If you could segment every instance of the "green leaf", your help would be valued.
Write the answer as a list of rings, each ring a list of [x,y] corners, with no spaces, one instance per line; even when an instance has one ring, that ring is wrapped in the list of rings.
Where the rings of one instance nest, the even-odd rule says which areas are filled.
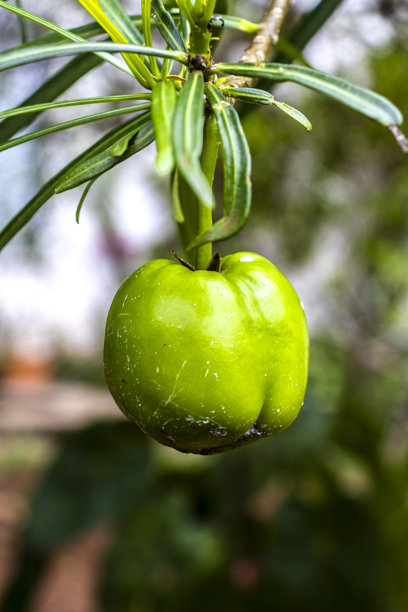
[[[192,10],[192,4],[191,0],[175,0],[176,3],[179,8],[180,12],[187,20],[191,26],[194,26],[194,20],[191,12]]]
[[[285,64],[271,63],[263,63],[258,66],[248,63],[241,63],[235,64],[224,63],[214,66],[214,72],[256,78],[264,78],[279,82],[290,81],[320,92],[346,105],[385,126],[400,125],[403,120],[401,113],[391,102],[382,96],[370,90],[353,84],[341,78],[301,66],[293,66]]]
[[[220,88],[223,94],[235,99],[239,99],[245,102],[261,105],[273,105],[277,107],[296,121],[305,127],[309,132],[312,128],[312,125],[305,115],[298,110],[287,104],[277,101],[272,94],[264,90],[253,88],[245,88],[223,87],[221,84]]]
[[[166,175],[174,168],[174,158],[172,144],[172,124],[174,111],[177,98],[177,94],[175,86],[172,81],[166,81],[159,81],[154,87],[152,91],[152,116],[156,137],[157,154],[155,164],[157,172],[161,175]]]
[[[110,156],[117,157],[121,157],[125,152],[128,147],[129,142],[134,135],[134,133],[132,132],[124,136],[110,147],[108,151]]]
[[[309,131],[312,129],[312,125],[308,118],[302,113],[298,110],[287,104],[274,100],[273,104],[285,113],[303,126]]]
[[[78,0],[82,5],[106,31],[114,42],[119,43],[131,43],[135,44],[135,40],[132,29],[133,25],[132,23],[117,0],[105,1],[100,2],[97,0]],[[145,58],[140,56],[138,51],[135,53],[129,54],[122,51],[122,55],[136,79],[146,88],[152,87],[154,83],[153,77],[148,67],[145,63]],[[143,43],[140,39],[140,35],[136,29],[136,43]],[[126,32],[126,36],[122,31],[122,28]]]
[[[38,192],[11,220],[0,233],[0,250],[23,228],[40,208],[54,195],[56,187],[69,172],[80,163],[106,150],[126,134],[136,129],[140,129],[141,122],[146,115],[129,120],[121,126],[114,129],[104,136],[93,145],[73,160],[45,184],[41,188]]]
[[[44,103],[54,99],[60,95],[83,76],[101,64],[103,60],[100,57],[92,54],[77,57],[70,61],[60,70],[43,83],[36,91],[23,101],[22,105],[31,106],[35,104]],[[35,113],[10,118],[6,119],[0,123],[0,143],[4,142],[10,138],[19,131],[34,121],[40,113]]]
[[[321,0],[311,11],[302,15],[298,21],[291,36],[290,42],[298,49],[300,50],[304,49],[307,44],[320,29],[324,24],[339,7],[344,0]]]
[[[40,47],[29,47],[12,51],[7,51],[0,53],[0,72],[15,67],[43,60],[70,55],[100,51],[107,51],[112,53],[121,52],[131,55],[132,53],[148,55],[173,59],[183,64],[188,64],[188,55],[178,51],[152,48],[136,45],[122,43],[102,42],[87,42],[83,43],[71,43],[44,45]]]
[[[128,42],[136,45],[144,43],[143,37],[136,27],[129,15],[124,10],[118,0],[98,0],[102,10],[109,19],[116,27],[126,39]]]
[[[198,198],[205,206],[212,207],[214,202],[212,191],[200,167],[200,157],[203,141],[204,111],[204,82],[202,72],[195,71],[190,73],[187,81],[178,97],[174,113],[172,134],[173,142],[173,149],[177,167],[184,178]]]
[[[106,111],[99,112],[91,115],[88,115],[64,122],[26,134],[22,136],[8,141],[0,146],[0,152],[29,141],[60,131],[68,129],[89,123],[102,120],[129,113],[138,112],[149,109],[151,105],[150,101],[145,103],[143,103]]]
[[[215,14],[214,17],[220,19],[224,22],[224,27],[230,29],[237,30],[246,33],[251,34],[255,34],[259,28],[259,24],[251,22],[245,19],[238,17],[230,15],[220,14]]]
[[[153,142],[154,138],[154,128],[147,113],[136,129],[134,128],[126,135],[121,137],[117,142],[103,151],[80,162],[69,171],[58,183],[55,188],[55,192],[58,193],[72,189],[90,180],[98,177],[117,165],[145,148]],[[117,150],[115,152],[115,144],[118,144]],[[123,152],[119,154],[121,149]]]
[[[302,65],[307,67],[312,68],[312,67],[304,56],[298,48],[287,39],[280,35],[278,40],[275,46],[276,51],[286,57],[292,61],[296,61]]]
[[[180,180],[179,173],[176,168],[173,174],[171,185],[173,215],[177,223],[181,224],[185,222],[184,212],[183,214],[181,199],[180,196],[180,186],[179,182]]]
[[[151,10],[151,0],[142,0],[141,4],[142,8],[142,25],[144,41],[146,45],[151,47],[153,46],[152,33]],[[150,56],[150,68],[152,72],[156,77],[160,77],[160,70],[159,70],[156,58]]]
[[[24,44],[28,39],[27,23],[25,21],[20,15],[18,18],[21,36],[22,43]],[[18,7],[20,7],[20,0],[15,0]]]
[[[260,105],[270,105],[274,103],[274,96],[270,93],[264,90],[253,88],[225,87],[221,86],[220,85],[220,89],[224,95],[250,103]]]
[[[79,36],[83,39],[87,39],[101,34],[105,34],[105,30],[97,22],[93,21],[92,22],[66,30],[66,31]],[[63,40],[59,34],[55,33],[51,33],[44,35],[13,48],[14,49],[27,47],[56,42],[62,42]],[[142,18],[140,14],[130,15],[130,17],[135,26],[139,31],[142,27]]]
[[[142,99],[150,99],[152,94],[146,93],[142,93],[140,94],[130,94],[122,95],[104,96],[92,98],[88,98],[65,100],[25,106],[21,106],[8,110],[0,111],[0,119],[2,119],[17,116],[27,113],[39,113],[47,110],[64,107],[69,107],[82,105],[117,102]]]
[[[188,41],[191,33],[191,28],[189,22],[181,12],[178,12],[178,16],[180,21],[180,29],[182,37],[184,41]]]
[[[21,16],[56,33],[65,38],[78,42],[87,42],[82,37],[51,22],[42,18],[41,18],[34,14],[0,0],[0,8],[4,8]],[[100,53],[100,56],[106,61],[128,74],[133,74],[124,64],[108,54],[104,53]],[[28,45],[22,45],[18,49],[28,48]]]
[[[152,9],[157,21],[157,26],[164,39],[171,49],[179,50],[184,52],[188,52],[184,41],[171,15],[164,6],[161,0],[152,0]]]
[[[251,166],[251,158],[249,148],[237,112],[215,85],[209,82],[206,86],[206,92],[217,122],[221,139],[224,174],[224,216],[219,220],[208,230],[197,237],[189,246],[189,250],[197,247],[207,242],[213,242],[223,240],[232,236],[242,229],[249,216],[251,201],[251,182],[250,178]]]
[[[96,178],[90,180],[86,186],[81,197],[78,205],[76,211],[76,216],[75,214],[76,221],[79,225],[79,219],[81,210],[84,202],[92,186],[96,180]]]

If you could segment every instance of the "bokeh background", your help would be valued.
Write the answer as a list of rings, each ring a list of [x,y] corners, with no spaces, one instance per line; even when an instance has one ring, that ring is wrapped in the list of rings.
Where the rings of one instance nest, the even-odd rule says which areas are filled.
[[[273,108],[240,108],[253,159],[253,208],[246,230],[220,247],[221,253],[252,249],[269,258],[289,277],[304,303],[311,334],[310,380],[304,407],[293,427],[276,437],[215,457],[186,456],[157,445],[123,419],[104,387],[101,353],[106,312],[118,286],[133,269],[154,257],[168,257],[170,248],[179,249],[169,201],[169,185],[153,173],[154,145],[97,181],[85,202],[78,225],[74,220],[81,189],[53,197],[1,255],[0,279],[0,611],[60,612],[252,611],[313,609],[317,611],[404,612],[408,609],[408,273],[408,161],[385,128],[319,95],[288,84],[274,89],[277,98],[300,108],[314,124],[311,134]],[[303,51],[311,65],[349,78],[390,98],[408,117],[408,8],[405,0],[322,0],[323,9],[339,6]],[[0,168],[1,226],[22,207],[39,186],[98,135],[99,125],[64,132],[2,153]],[[0,81],[0,106],[5,109],[18,104],[66,59],[3,72]],[[133,91],[134,82],[103,66],[81,79],[65,98]],[[74,0],[61,4],[23,0],[24,7],[69,28],[84,22],[87,16]],[[0,8],[0,49],[19,44],[22,36],[18,20]],[[249,38],[226,32],[217,54],[237,61]],[[284,31],[290,39],[302,15],[316,8],[317,1],[297,1]],[[232,3],[234,11],[255,21],[263,12],[266,1]],[[78,115],[78,109],[45,112],[35,123],[37,128]],[[30,39],[41,33],[32,23],[26,27]],[[132,12],[139,11],[139,2],[122,2]],[[216,185],[219,202],[223,187],[219,178]]]

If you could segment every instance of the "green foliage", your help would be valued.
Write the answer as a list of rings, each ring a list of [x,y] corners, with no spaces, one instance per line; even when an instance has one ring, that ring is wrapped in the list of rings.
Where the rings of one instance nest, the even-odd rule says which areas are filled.
[[[225,182],[223,203],[224,207],[224,216],[208,229],[202,233],[190,244],[189,250],[206,242],[220,241],[234,235],[244,226],[249,216],[251,201],[251,181],[250,177],[251,165],[251,158],[245,135],[242,128],[238,114],[215,85],[209,82],[206,86],[206,93],[217,123],[222,149],[223,162]]]
[[[403,120],[401,113],[394,105],[385,98],[365,88],[351,84],[343,79],[303,66],[292,66],[275,63],[264,63],[259,65],[244,63],[235,64],[219,63],[213,69],[218,73],[226,73],[239,76],[270,79],[278,82],[291,81],[322,93],[348,106],[385,126],[400,125]]]
[[[406,308],[408,289],[406,269],[408,219],[406,201],[408,178],[403,156],[379,126],[322,97],[316,107],[315,98],[302,101],[302,107],[313,122],[313,137],[288,120],[279,120],[269,107],[246,116],[243,125],[252,156],[253,212],[251,226],[244,231],[247,246],[257,248],[257,235],[264,236],[261,247],[277,253],[277,263],[304,265],[315,256],[323,240],[339,239],[343,256],[319,271],[328,275],[315,307],[325,311],[312,341],[311,376],[306,402],[296,424],[280,436],[221,456],[192,459],[151,445],[133,425],[110,423],[68,435],[33,498],[23,539],[15,579],[2,606],[2,612],[23,611],[54,550],[100,520],[111,526],[114,535],[100,581],[100,606],[108,612],[202,611],[266,611],[293,612],[301,609],[370,612],[400,612],[408,609],[408,560],[407,353]],[[394,100],[407,113],[405,82],[408,66],[407,55],[397,43],[372,60],[373,87]],[[82,74],[101,61],[97,56],[81,56],[67,64],[61,84],[56,76],[29,104],[42,103],[59,95],[76,70]],[[101,139],[95,154],[105,151],[130,132],[130,122]],[[11,130],[15,120],[32,119],[32,114],[7,119],[1,128]],[[223,181],[216,179],[216,197],[222,200]],[[319,2],[320,14],[323,7],[334,9],[338,2]],[[57,182],[47,186],[51,195]],[[314,24],[304,35],[317,30]]]
[[[214,201],[211,191],[212,177],[205,177],[200,167],[200,159],[203,149],[204,114],[210,108],[216,117],[223,148],[225,183],[223,207],[224,215],[213,228],[211,215],[197,214],[195,200],[183,189],[174,189],[175,199],[173,209],[177,223],[185,226],[180,235],[191,235],[190,246],[194,251],[205,243],[227,239],[242,229],[248,218],[251,204],[248,173],[250,161],[239,117],[227,100],[214,104],[214,100],[226,95],[231,101],[236,97],[257,104],[269,101],[309,130],[312,125],[301,112],[264,94],[260,97],[247,87],[237,87],[233,80],[234,75],[252,79],[288,80],[323,93],[387,126],[395,126],[402,122],[401,113],[393,104],[378,94],[308,67],[277,63],[250,64],[214,63],[213,55],[223,26],[255,34],[261,26],[234,16],[213,15],[216,10],[228,11],[228,3],[211,0],[177,0],[175,8],[168,9],[161,0],[148,0],[141,2],[142,14],[134,17],[127,14],[119,0],[78,0],[100,26],[89,24],[69,31],[21,8],[0,0],[0,8],[52,31],[51,35],[45,36],[0,53],[0,71],[47,59],[85,54],[84,61],[69,62],[59,75],[48,80],[27,101],[29,106],[38,105],[31,117],[6,115],[2,126],[3,137],[2,150],[35,138],[125,113],[146,110],[146,104],[109,110],[67,121],[12,139],[12,135],[25,126],[41,112],[62,105],[52,101],[81,76],[100,63],[88,58],[93,54],[136,79],[144,89],[158,91],[157,84],[174,81],[175,87],[158,88],[177,96],[174,115],[160,125],[155,112],[155,137],[166,127],[166,153],[159,136],[158,171],[164,174],[171,171],[174,159],[177,166],[177,176],[181,175],[198,200],[198,206],[211,207]],[[307,36],[297,43],[298,29],[294,30],[284,46],[294,58],[302,60],[300,50],[305,42],[338,5],[338,1],[322,3],[303,20]],[[0,245],[5,245],[28,221],[35,212],[54,194],[44,187],[33,199],[37,205],[24,207],[0,234]],[[78,184],[69,180],[70,164],[58,176],[58,182],[71,189]],[[152,27],[157,27],[166,45],[166,49],[152,46]],[[99,31],[105,31],[112,41],[89,41],[88,38]],[[217,83],[217,73],[229,75]],[[104,101],[118,101],[118,97],[108,96]],[[120,52],[125,63],[112,54]],[[116,156],[118,164],[127,157]],[[163,66],[159,65],[157,58],[164,58]],[[111,167],[103,164],[104,172]]]

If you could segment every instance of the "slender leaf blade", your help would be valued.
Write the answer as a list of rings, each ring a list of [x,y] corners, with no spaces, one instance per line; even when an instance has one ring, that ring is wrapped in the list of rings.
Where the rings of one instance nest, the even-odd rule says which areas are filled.
[[[323,72],[301,66],[294,66],[286,64],[272,63],[264,63],[259,65],[244,63],[231,64],[222,62],[214,67],[215,73],[225,73],[233,75],[247,76],[253,78],[264,78],[279,82],[290,81],[322,93],[359,112],[385,126],[400,125],[403,120],[401,112],[386,98],[366,88],[355,85],[339,77],[327,74]]]
[[[52,59],[58,57],[101,51],[106,51],[112,53],[141,54],[167,58],[172,59],[184,64],[188,64],[188,55],[179,51],[152,48],[148,47],[124,43],[100,42],[86,42],[84,43],[70,43],[43,45],[39,47],[29,47],[11,51],[7,51],[0,53],[0,72],[19,66],[47,59]]]
[[[220,87],[223,94],[229,97],[235,98],[249,103],[260,105],[270,105],[274,103],[274,96],[270,93],[264,90],[253,88],[245,87],[241,88],[237,87]]]
[[[175,107],[172,132],[173,138],[173,149],[177,167],[184,178],[198,198],[205,206],[212,207],[214,202],[212,191],[200,167],[200,157],[203,141],[204,111],[204,82],[202,72],[195,71],[190,73],[186,83],[180,93]]]
[[[67,39],[78,42],[86,42],[86,40],[80,36],[53,23],[21,8],[18,6],[14,6],[7,3],[2,0],[0,0],[0,7],[10,11],[16,13],[20,16],[46,28]],[[102,52],[101,57],[106,61],[113,64],[116,67],[132,75],[132,73],[124,64],[108,54]],[[27,45],[21,45],[18,49],[26,48],[29,46]]]
[[[110,147],[118,140],[131,131],[139,127],[143,116],[132,119],[120,126],[112,130],[73,160],[47,182],[41,188],[34,196],[11,220],[0,233],[0,250],[24,227],[41,207],[54,195],[56,186],[68,173],[73,168],[83,161],[101,152]]]
[[[122,147],[122,154],[117,151],[113,153],[114,145],[95,155],[79,163],[69,172],[64,177],[55,187],[55,192],[60,193],[74,188],[92,179],[96,179],[109,170],[145,148],[153,142],[154,138],[154,129],[149,116],[146,116],[143,121],[136,130],[132,130],[128,135],[124,136],[118,141]],[[123,143],[127,145],[123,148]]]
[[[122,34],[128,42],[135,44],[143,44],[144,42],[143,38],[131,18],[126,12],[118,1],[119,0],[99,0],[100,7],[108,18]]]
[[[279,102],[274,100],[273,104],[286,114],[296,121],[304,127],[309,131],[312,129],[312,125],[308,118],[299,110],[285,103]]]
[[[95,36],[100,35],[105,33],[105,31],[99,23],[93,21],[67,30],[66,31],[79,36],[83,39],[88,39]],[[13,49],[21,48],[25,48],[29,46],[37,46],[43,44],[58,42],[62,42],[63,38],[58,33],[49,33],[29,41],[17,47],[13,47]],[[137,29],[140,30],[142,26],[142,18],[140,14],[130,15],[130,18]]]
[[[95,113],[57,124],[29,133],[17,138],[8,141],[0,146],[0,152],[13,147],[27,142],[53,133],[80,126],[89,123],[106,119],[125,114],[147,110],[151,106],[150,102],[143,103],[106,111]]]
[[[259,24],[258,24],[236,16],[221,14],[215,14],[214,17],[216,19],[222,20],[224,27],[226,28],[240,31],[244,33],[253,34],[257,32],[259,28]]]
[[[91,188],[96,180],[96,177],[88,182],[82,194],[79,202],[77,207],[75,216],[77,224],[79,224],[79,219],[83,204]]]
[[[155,162],[156,171],[161,175],[166,175],[174,168],[174,157],[172,143],[172,124],[174,111],[177,98],[177,94],[175,86],[172,81],[159,81],[154,87],[152,91],[152,116],[156,137],[157,154]]]
[[[175,219],[178,224],[183,224],[185,221],[184,213],[183,213],[181,200],[180,196],[179,173],[177,169],[176,169],[173,174],[171,185],[172,201],[172,205],[173,215]]]
[[[139,94],[128,94],[122,95],[104,96],[67,100],[62,100],[55,102],[50,102],[32,105],[18,107],[0,112],[0,119],[2,119],[22,115],[26,113],[39,113],[48,110],[65,107],[69,107],[94,104],[118,102],[142,99],[146,100],[151,98],[151,94],[147,93],[143,93]]]
[[[181,35],[179,30],[176,25],[171,14],[167,10],[164,6],[161,0],[152,0],[151,4],[153,13],[156,18],[156,23],[159,30],[164,39],[171,49],[179,50],[185,52],[187,52],[186,44]]]
[[[126,18],[129,19],[124,13],[123,9],[116,0],[106,3],[93,0],[78,0],[82,5],[106,31],[114,42],[119,43],[126,43],[133,42],[132,32],[127,32],[129,38],[123,34],[121,28],[126,31],[127,27]],[[143,58],[138,55],[138,50],[134,53],[130,54],[122,51],[122,56],[137,80],[146,88],[154,84],[154,80],[150,71],[146,65]],[[104,4],[104,9],[101,5]]]
[[[141,0],[142,20],[142,27],[144,42],[147,46],[153,47],[152,32],[151,7],[151,0]],[[150,68],[152,72],[156,77],[160,77],[160,71],[157,62],[156,58],[150,56]]]
[[[103,60],[100,57],[93,54],[87,54],[75,58],[69,62],[60,70],[48,79],[32,94],[21,103],[25,106],[32,106],[36,104],[45,103],[58,97],[83,76],[101,64]],[[0,143],[5,142],[22,129],[26,127],[36,119],[40,113],[37,113],[7,118],[0,123]]]
[[[221,141],[224,172],[224,216],[219,220],[208,230],[199,235],[189,246],[189,250],[211,241],[212,242],[224,240],[238,233],[246,223],[249,215],[251,203],[251,158],[249,148],[237,112],[215,85],[210,82],[206,84],[206,92],[218,125]]]

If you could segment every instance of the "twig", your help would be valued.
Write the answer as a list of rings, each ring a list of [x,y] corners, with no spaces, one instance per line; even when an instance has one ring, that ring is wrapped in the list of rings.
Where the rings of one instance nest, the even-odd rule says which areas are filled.
[[[259,27],[258,31],[251,44],[246,50],[240,60],[240,62],[245,62],[254,63],[258,65],[268,60],[272,50],[278,40],[281,26],[293,0],[272,0]],[[232,87],[250,87],[254,79],[247,77],[230,76],[225,84]]]
[[[390,125],[392,126],[388,126],[390,130],[397,142],[400,147],[405,154],[408,154],[408,139],[404,134],[399,127],[395,125]]]

